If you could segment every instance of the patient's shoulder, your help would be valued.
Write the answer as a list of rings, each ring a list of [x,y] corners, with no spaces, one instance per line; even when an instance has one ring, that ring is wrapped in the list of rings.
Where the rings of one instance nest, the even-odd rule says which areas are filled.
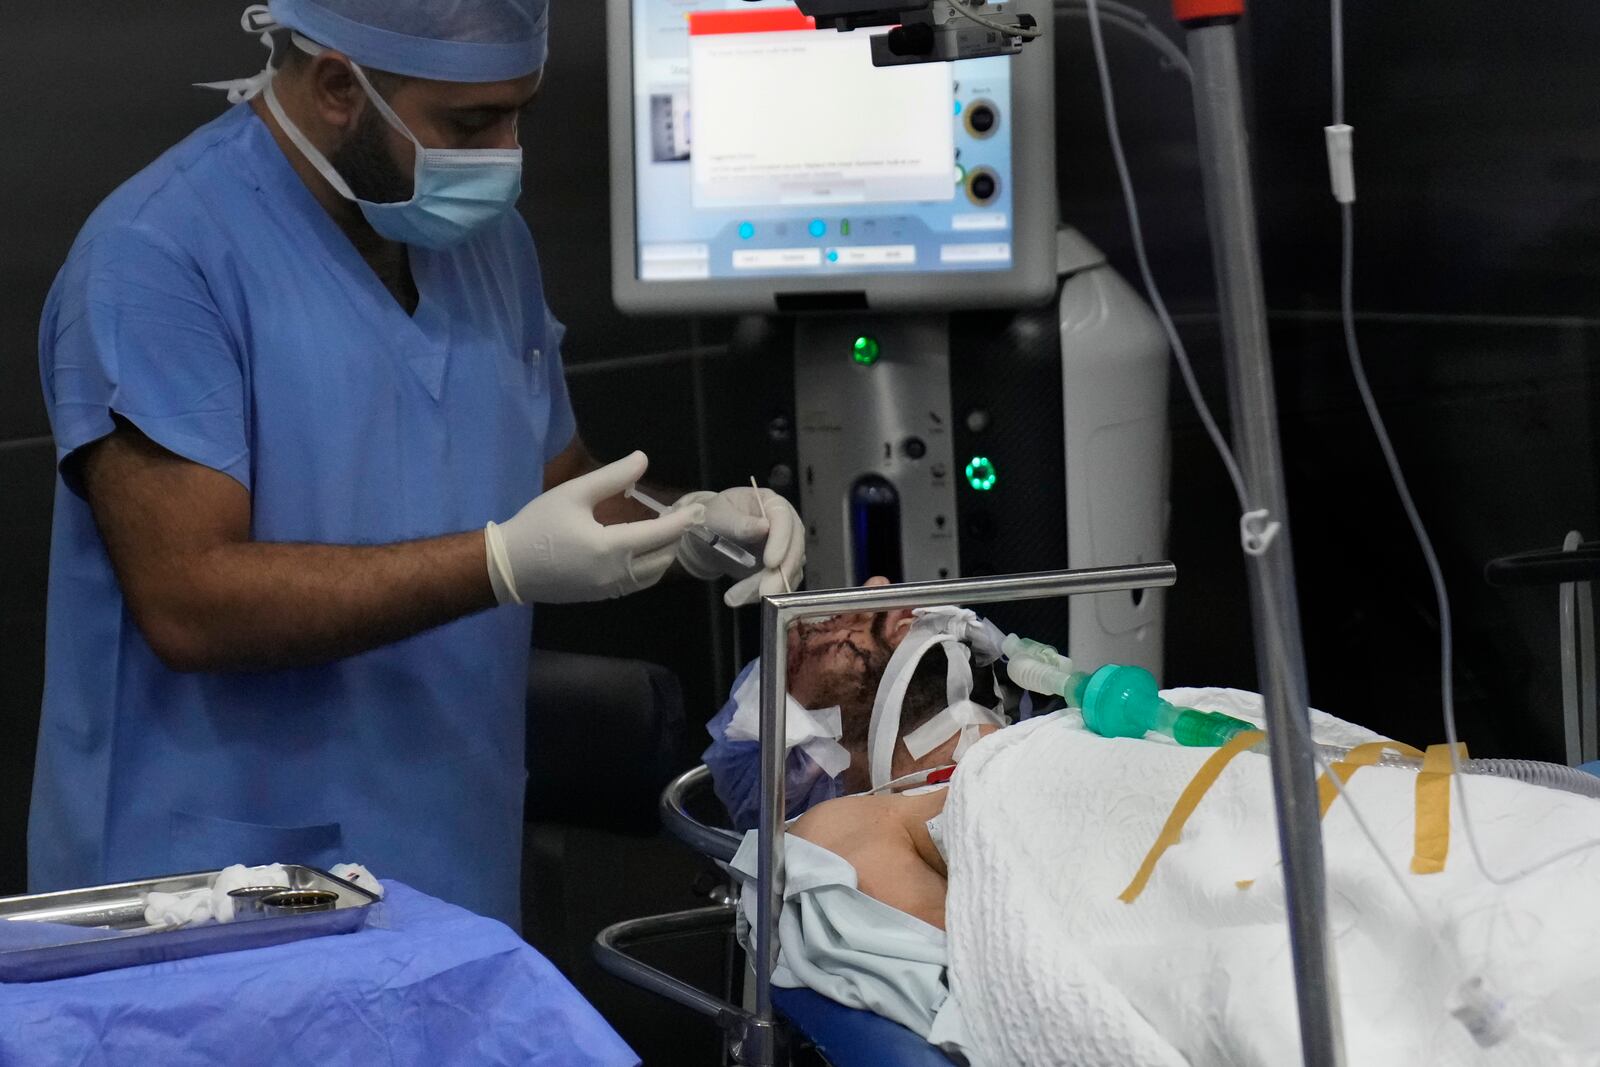
[[[850,845],[887,837],[904,838],[911,826],[919,826],[940,812],[944,804],[944,791],[915,796],[895,795],[866,795],[835,798],[813,808],[791,825],[790,832],[836,852]]]
[[[930,844],[926,850],[919,846],[918,836],[927,837],[925,822],[943,810],[944,792],[920,796],[859,796],[831,799],[808,812],[793,824],[789,831],[832,852],[849,862],[856,871],[858,888],[870,896],[943,929],[945,881],[941,861],[936,867],[923,852],[934,853]]]
[[[892,831],[896,825],[892,803],[896,798],[888,796],[851,796],[831,799],[809,810],[790,826],[789,832],[840,854],[850,845],[865,838]]]

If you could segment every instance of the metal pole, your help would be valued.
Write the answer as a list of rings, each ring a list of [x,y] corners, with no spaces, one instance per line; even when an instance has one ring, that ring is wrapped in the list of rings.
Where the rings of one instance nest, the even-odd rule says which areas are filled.
[[[1326,887],[1301,632],[1290,545],[1246,129],[1244,121],[1233,17],[1217,17],[1214,11],[1186,23],[1188,50],[1193,68],[1201,169],[1220,294],[1222,339],[1228,375],[1236,451],[1252,509],[1265,509],[1279,531],[1259,554],[1246,553],[1258,670],[1264,700],[1279,841],[1284,866],[1286,899],[1304,1063],[1318,1067],[1343,1063],[1339,1003],[1327,933]]]
[[[761,798],[758,829],[758,888],[755,966],[755,1020],[742,1050],[741,1062],[758,1067],[773,1067],[776,1061],[776,1035],[771,995],[771,975],[779,952],[778,923],[784,889],[785,766],[787,635],[790,624],[801,619],[847,612],[869,612],[947,604],[995,603],[1171,586],[1176,582],[1176,568],[1170,563],[1152,564],[852,588],[788,594],[765,598],[762,608],[760,738]]]

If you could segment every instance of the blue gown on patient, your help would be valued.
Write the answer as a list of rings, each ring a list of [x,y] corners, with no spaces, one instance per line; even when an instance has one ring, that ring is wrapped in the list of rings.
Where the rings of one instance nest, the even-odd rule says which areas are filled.
[[[567,446],[576,432],[559,359],[560,327],[548,316],[531,235],[515,213],[449,251],[408,250],[421,303],[409,316],[314,198],[249,105],[238,105],[193,134],[111,195],[87,222],[52,289],[40,329],[41,374],[60,461],[111,431],[115,412],[165,449],[231,477],[249,492],[255,541],[380,544],[469,530],[507,518],[541,490],[544,464]],[[354,861],[443,898],[515,924],[518,915],[526,678],[532,616],[524,608],[488,611],[361,655],[310,668],[248,673],[176,673],[158,661],[130,614],[81,488],[65,476],[56,491],[50,582],[47,676],[30,822],[29,885],[37,891],[243,863]]]
[[[760,800],[760,744],[754,741],[728,740],[726,732],[736,710],[732,695],[706,726],[713,741],[701,757],[712,773],[714,790],[728,812],[734,828],[740,831],[755,828],[759,820]],[[786,761],[786,818],[794,818],[826,800],[843,795],[839,779],[830,776],[799,748],[788,750]],[[759,666],[759,659],[745,665],[730,689],[730,694],[736,693],[749,674]]]

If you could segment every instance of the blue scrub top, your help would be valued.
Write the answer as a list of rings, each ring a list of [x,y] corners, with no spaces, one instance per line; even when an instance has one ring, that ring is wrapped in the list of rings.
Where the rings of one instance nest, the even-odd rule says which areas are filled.
[[[421,303],[409,317],[314,198],[249,105],[238,105],[187,138],[110,196],[86,223],[50,293],[40,330],[41,376],[60,461],[113,430],[113,411],[169,451],[233,477],[251,492],[253,537],[261,541],[375,545],[472,529],[507,518],[541,490],[543,465],[569,445],[576,431],[559,359],[560,327],[547,313],[532,237],[514,212],[457,249],[409,251]],[[516,925],[518,921],[530,611],[511,607],[485,612],[358,656],[317,667],[261,673],[176,673],[159,662],[130,616],[87,503],[69,478],[56,491],[49,597],[46,682],[29,832],[30,889],[41,891],[242,863],[356,861],[431,894]]]

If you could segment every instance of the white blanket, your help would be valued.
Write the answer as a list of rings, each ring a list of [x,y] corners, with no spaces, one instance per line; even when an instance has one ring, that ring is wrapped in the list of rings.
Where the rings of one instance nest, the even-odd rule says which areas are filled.
[[[1295,1006],[1266,757],[1240,754],[1207,795],[1137,901],[1118,900],[1190,778],[1210,753],[1153,742],[1099,739],[1071,711],[1002,731],[976,746],[959,766],[943,820],[950,870],[947,922],[953,992],[982,1063],[1040,1065],[1282,1065],[1299,1062]],[[1586,852],[1502,890],[1483,881],[1471,859],[1454,802],[1448,867],[1441,874],[1412,875],[1415,773],[1366,767],[1350,782],[1349,793],[1433,921],[1425,929],[1339,799],[1324,822],[1330,905],[1348,1064],[1591,1064],[1600,1060],[1600,848]],[[1501,780],[1475,777],[1466,782],[1472,814],[1491,871],[1507,873],[1571,843],[1600,837],[1600,802]],[[1492,1024],[1506,1025],[1510,1035],[1485,1052],[1451,1013],[1465,980],[1485,980]],[[1251,718],[1253,695],[1211,690],[1173,693],[1170,698]],[[1372,735],[1325,717],[1318,722],[1318,739],[1349,746]]]

